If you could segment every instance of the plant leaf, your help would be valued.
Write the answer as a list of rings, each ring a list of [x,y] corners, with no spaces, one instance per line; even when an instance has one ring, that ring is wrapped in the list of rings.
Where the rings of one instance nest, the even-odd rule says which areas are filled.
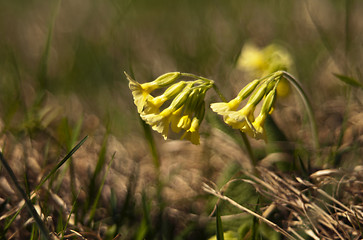
[[[338,74],[334,73],[332,74],[340,80],[347,84],[352,86],[355,87],[363,88],[363,86],[359,81],[354,78]]]

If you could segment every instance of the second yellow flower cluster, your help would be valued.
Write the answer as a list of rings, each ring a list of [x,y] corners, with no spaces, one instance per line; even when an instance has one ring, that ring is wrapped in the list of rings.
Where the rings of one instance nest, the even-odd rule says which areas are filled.
[[[252,81],[243,88],[235,98],[228,102],[212,103],[210,108],[215,112],[223,116],[225,123],[229,125],[233,128],[238,129],[252,137],[258,139],[262,139],[266,140],[266,133],[264,127],[264,123],[268,115],[272,113],[273,109],[273,105],[276,98],[276,89],[278,84],[282,77],[283,73],[282,71],[278,71],[272,74],[271,74],[266,77]],[[263,99],[262,106],[260,112],[256,118],[255,118],[254,114],[256,107]],[[250,97],[244,107],[239,110],[237,110],[240,105],[249,95]]]

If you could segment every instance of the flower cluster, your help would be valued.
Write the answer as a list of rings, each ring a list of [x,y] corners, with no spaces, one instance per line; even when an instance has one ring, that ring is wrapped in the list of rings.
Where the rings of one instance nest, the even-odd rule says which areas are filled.
[[[273,105],[276,98],[276,88],[282,78],[283,72],[279,71],[266,77],[252,81],[243,88],[235,98],[228,102],[212,103],[210,108],[215,112],[223,116],[224,121],[234,129],[238,129],[252,137],[258,139],[262,139],[266,140],[266,135],[264,127],[264,123],[268,115],[272,113],[273,109]],[[263,101],[260,112],[256,118],[254,114],[256,107],[263,99]],[[241,109],[238,109],[241,104],[248,96],[249,98],[247,102]]]
[[[243,47],[241,51],[240,55],[237,61],[236,67],[244,71],[251,77],[256,77],[265,76],[274,72],[282,70],[286,71],[290,71],[293,67],[293,62],[292,58],[290,54],[283,46],[276,44],[271,44],[263,48],[259,48],[254,44],[248,41]],[[279,84],[277,88],[277,92],[278,96],[283,97],[288,95],[290,91],[288,82],[284,79],[282,79]]]
[[[213,85],[213,81],[190,74],[176,72],[172,72],[163,75],[151,82],[141,84],[132,79],[126,72],[125,74],[129,82],[129,87],[132,92],[135,104],[142,119],[156,131],[162,134],[165,140],[169,137],[169,128],[175,133],[181,133],[181,139],[185,139],[190,141],[194,144],[199,144],[200,140],[199,133],[199,127],[204,117],[205,109],[205,103],[204,98],[206,93]],[[155,97],[150,94],[155,90],[165,88],[163,93]],[[181,77],[188,78],[192,78],[192,80],[185,81],[180,79]]]
[[[271,44],[262,49],[258,48],[254,43],[249,42],[244,45],[241,51],[241,53],[237,61],[237,67],[246,71],[250,73],[253,77],[260,76],[264,76],[273,72],[280,70],[288,70],[292,68],[293,63],[292,58],[287,50],[283,47],[277,44]]]

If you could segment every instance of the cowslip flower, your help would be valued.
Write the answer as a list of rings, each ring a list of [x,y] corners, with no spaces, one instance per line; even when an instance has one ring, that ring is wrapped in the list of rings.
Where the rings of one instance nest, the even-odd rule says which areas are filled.
[[[283,46],[276,44],[271,44],[263,48],[259,48],[254,44],[248,41],[244,46],[241,51],[240,56],[237,61],[236,67],[248,73],[250,77],[258,77],[267,75],[276,71],[282,70],[287,71],[293,69],[293,60],[290,53]],[[278,96],[283,97],[287,96],[290,92],[290,88],[288,82],[284,79],[282,79],[279,84],[277,88],[277,92]]]
[[[215,103],[210,105],[213,111],[223,116],[225,123],[229,125],[235,129],[239,129],[243,132],[251,131],[252,126],[252,122],[255,121],[254,112],[257,105],[265,95],[266,90],[268,86],[267,82],[265,82],[258,87],[259,81],[255,80],[241,90],[236,98],[227,103]],[[242,109],[238,110],[237,109],[244,97],[245,98],[250,95],[251,95],[246,105]],[[252,93],[253,89],[255,91]]]
[[[265,130],[264,125],[267,116],[273,112],[273,106],[276,98],[277,92],[278,81],[277,81],[274,88],[267,94],[262,105],[260,113],[252,123],[252,127],[245,132],[250,136],[255,138],[256,139],[263,139],[266,141],[267,139]]]
[[[154,81],[141,84],[136,81],[129,76],[126,72],[124,72],[129,82],[129,87],[131,91],[133,96],[134,102],[137,107],[138,112],[141,113],[143,110],[147,101],[148,100],[152,99],[151,92],[159,88],[161,88],[170,85],[180,77],[180,73],[178,72],[174,72],[165,74],[161,76],[154,80]]]
[[[138,83],[125,73],[129,83],[129,87],[132,92],[134,102],[138,109],[141,118],[156,131],[162,134],[165,140],[170,137],[169,130],[179,135],[183,139],[189,140],[194,144],[199,144],[200,140],[199,131],[199,127],[203,119],[205,110],[205,104],[204,100],[206,92],[213,86],[214,81],[192,74],[175,72],[165,74],[159,77],[155,80],[151,82],[142,84]],[[161,88],[167,88],[163,93],[156,96],[150,95],[153,91]],[[192,78],[192,81],[182,81],[174,82],[181,77]]]
[[[183,105],[187,99],[190,92],[190,91],[192,84],[188,83],[184,88],[173,100],[170,105],[159,113],[143,114],[140,115],[143,120],[148,124],[151,125],[152,129],[162,134],[165,140],[166,139],[167,139],[169,128],[173,115],[173,113],[177,112]]]
[[[189,129],[186,130],[182,136],[181,139],[185,139],[190,141],[191,142],[196,145],[200,144],[200,139],[199,130],[200,124],[204,116],[204,115],[205,110],[203,106],[202,108],[199,112],[203,112],[203,116],[199,115],[195,116],[192,120]],[[202,105],[205,106],[204,104]]]
[[[187,83],[184,81],[180,81],[166,89],[164,93],[156,97],[152,97],[151,95],[148,96],[145,103],[144,104],[142,112],[139,114],[143,115],[147,114],[156,113],[156,114],[160,112],[160,107],[168,100],[173,98],[183,90]]]
[[[231,111],[235,111],[243,100],[249,96],[255,89],[260,82],[259,78],[247,84],[239,93],[236,98],[235,98],[228,102],[224,102],[216,103],[211,104],[211,109],[215,112],[223,116],[228,115]]]
[[[277,44],[271,44],[263,48],[259,48],[254,44],[249,42],[244,45],[241,51],[240,56],[237,61],[237,68],[241,69],[249,73],[253,77],[263,76],[279,70],[289,70],[292,66],[292,58],[288,51],[283,47]]]
[[[187,125],[185,125],[181,124],[181,126],[185,131],[181,137],[181,139],[185,139],[188,140],[194,144],[198,145],[200,142],[199,128],[202,121],[204,117],[205,111],[205,103],[204,99],[205,95],[207,89],[203,88],[198,88],[200,89],[195,89],[194,94],[194,96],[190,99],[192,99],[189,103],[189,105],[186,105],[187,115],[188,121]]]

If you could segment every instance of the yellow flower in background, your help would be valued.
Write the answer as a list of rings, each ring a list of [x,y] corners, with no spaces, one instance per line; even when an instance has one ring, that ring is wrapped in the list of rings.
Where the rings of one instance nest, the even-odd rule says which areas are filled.
[[[258,48],[254,43],[249,42],[244,45],[241,51],[240,57],[237,61],[236,67],[248,73],[253,78],[264,76],[277,71],[281,70],[290,71],[293,66],[293,61],[291,56],[289,52],[283,46],[276,44],[271,44],[263,48]],[[279,84],[277,90],[278,96],[283,97],[287,96],[290,92],[290,88],[288,82],[284,79],[282,79]]]
[[[237,61],[237,68],[245,71],[249,73],[253,77],[260,77],[274,72],[280,70],[289,70],[292,66],[293,61],[291,56],[285,48],[280,45],[276,44],[271,44],[263,48],[259,48],[254,44],[249,42],[244,45],[241,51],[240,56]]]
[[[241,51],[241,53],[237,61],[237,68],[244,70],[254,76],[252,77],[257,77],[262,76],[265,71],[269,68],[269,64],[266,60],[266,58],[264,55],[263,51],[254,44],[252,43],[246,43],[243,47]]]

